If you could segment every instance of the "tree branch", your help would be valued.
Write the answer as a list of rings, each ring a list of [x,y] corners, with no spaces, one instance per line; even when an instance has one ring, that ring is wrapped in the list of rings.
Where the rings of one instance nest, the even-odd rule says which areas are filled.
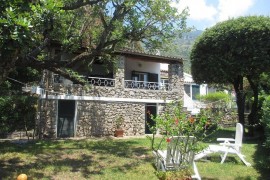
[[[32,51],[32,52],[27,55],[28,56],[36,57],[37,55],[41,53],[42,49],[43,50],[49,45],[50,41],[47,37],[42,44],[38,47]]]
[[[91,53],[87,52],[84,52],[78,55],[69,61],[68,62],[65,66],[66,67],[70,68],[72,67],[79,62],[81,62],[85,60],[91,60],[90,64],[92,61],[93,63],[94,58],[97,56],[95,52],[92,51]]]
[[[52,71],[54,73],[59,74],[63,77],[72,81],[73,83],[78,84],[84,85],[88,82],[87,81],[79,77],[75,77],[73,76],[69,73],[62,69],[53,67],[49,67],[48,70]]]
[[[104,14],[103,15],[102,10],[100,10],[99,13],[99,15],[101,19],[102,25],[103,23],[104,28],[107,28],[108,26],[105,19]]]
[[[49,60],[45,60],[41,61],[36,59],[36,58],[32,56],[29,56],[24,59],[20,59],[17,61],[16,62],[16,66],[25,67],[29,66],[36,69],[47,69],[49,67],[64,67],[67,63],[68,62],[62,61],[60,61],[57,57],[57,60],[53,59]]]
[[[115,10],[113,14],[113,16],[102,33],[99,39],[99,43],[96,47],[96,51],[99,52],[104,48],[105,48],[107,43],[105,42],[109,40],[112,34],[110,33],[114,31],[116,27],[115,27],[114,23],[117,21],[123,22],[125,16],[130,10],[130,8],[128,8],[123,4],[125,3],[120,4],[120,5],[115,3],[114,6],[115,6]]]

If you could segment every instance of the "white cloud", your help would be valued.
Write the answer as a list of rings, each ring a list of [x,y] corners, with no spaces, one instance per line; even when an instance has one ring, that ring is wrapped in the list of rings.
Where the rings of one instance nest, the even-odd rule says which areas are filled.
[[[250,8],[254,4],[254,0],[219,0],[219,4],[217,8],[218,8],[218,16],[217,20],[220,21],[226,20],[233,17],[237,17],[240,16],[245,15]]]
[[[189,8],[189,14],[190,14],[189,18],[195,20],[212,20],[213,18],[217,13],[217,9],[211,5],[207,5],[205,1],[206,0],[180,0],[180,3],[178,4],[173,4],[173,6],[177,7],[179,10],[180,11],[187,7]]]
[[[185,7],[189,7],[189,12],[190,16],[188,18],[189,20],[196,21],[201,23],[204,22],[206,27],[212,26],[218,22],[226,20],[233,17],[243,16],[247,14],[249,10],[254,4],[256,0],[216,0],[216,4],[213,4],[213,0],[179,0],[181,1],[177,4],[173,3],[172,5],[177,8],[181,12]]]

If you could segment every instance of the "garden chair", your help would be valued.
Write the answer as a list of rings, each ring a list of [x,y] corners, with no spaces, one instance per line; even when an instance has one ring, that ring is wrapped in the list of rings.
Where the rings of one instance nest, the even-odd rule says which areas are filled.
[[[157,168],[157,170],[165,171],[172,170],[177,170],[187,168],[193,165],[193,169],[195,174],[191,177],[199,180],[201,179],[197,169],[197,167],[194,161],[194,149],[195,137],[191,136],[173,136],[167,140],[168,144],[167,146],[167,150],[161,150],[153,151],[153,155],[154,154],[156,159],[155,164]]]
[[[194,159],[196,160],[200,159],[205,156],[212,153],[221,153],[221,164],[224,162],[228,154],[236,154],[242,161],[246,166],[251,166],[251,164],[247,162],[244,158],[245,157],[241,152],[242,143],[243,133],[243,128],[242,124],[238,123],[236,125],[235,139],[231,138],[218,138],[217,141],[221,141],[222,142],[218,145],[209,145],[209,147],[197,154],[196,154]]]

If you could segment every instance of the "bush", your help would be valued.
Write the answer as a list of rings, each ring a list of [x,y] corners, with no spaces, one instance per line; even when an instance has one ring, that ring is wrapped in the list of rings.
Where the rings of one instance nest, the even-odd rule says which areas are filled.
[[[6,134],[12,132],[16,130],[19,131],[29,129],[33,129],[35,124],[35,120],[36,110],[37,99],[36,97],[26,96],[20,95],[22,96],[0,96],[0,137],[5,137]]]
[[[270,96],[267,96],[264,102],[263,101],[262,111],[263,115],[261,120],[263,124],[264,128],[265,137],[266,137],[265,143],[267,148],[270,148]]]
[[[196,142],[200,141],[201,141],[212,133],[216,130],[217,124],[222,118],[224,114],[219,111],[213,112],[212,109],[202,109],[198,115],[194,116],[183,110],[182,103],[178,102],[173,102],[168,104],[165,109],[163,113],[154,117],[152,114],[151,117],[155,123],[155,126],[150,127],[152,134],[153,132],[153,136],[151,139],[151,147],[153,151],[157,151],[163,148],[161,146],[163,143],[163,141],[167,141],[170,137],[175,136],[193,136],[196,138]],[[195,143],[193,149],[195,152],[201,150],[201,144]],[[155,138],[155,135],[158,131],[164,137],[160,140]]]
[[[224,92],[216,92],[214,93],[210,93],[206,95],[201,95],[197,98],[200,99],[202,101],[211,102],[222,101],[228,103],[230,100],[230,95]]]

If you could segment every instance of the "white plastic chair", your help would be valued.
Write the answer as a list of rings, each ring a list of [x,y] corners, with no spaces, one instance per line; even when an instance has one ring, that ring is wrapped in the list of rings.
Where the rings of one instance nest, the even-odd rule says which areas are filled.
[[[192,176],[192,178],[197,178],[195,179],[201,180],[197,167],[194,161],[194,152],[193,150],[195,141],[195,137],[191,136],[174,136],[170,138],[170,139],[167,146],[167,150],[163,150],[153,151],[154,156],[155,154],[156,160],[155,164],[157,168],[157,170],[159,170],[164,171],[182,169],[192,165],[195,175]]]
[[[246,166],[251,166],[251,164],[247,162],[244,158],[245,157],[241,152],[242,143],[243,135],[243,128],[242,124],[238,123],[236,125],[235,139],[231,138],[218,138],[217,141],[223,141],[219,144],[221,145],[209,145],[209,147],[197,154],[196,154],[194,159],[197,160],[202,158],[203,157],[212,153],[221,153],[221,164],[224,163],[225,160],[228,154],[236,154],[242,161]]]

